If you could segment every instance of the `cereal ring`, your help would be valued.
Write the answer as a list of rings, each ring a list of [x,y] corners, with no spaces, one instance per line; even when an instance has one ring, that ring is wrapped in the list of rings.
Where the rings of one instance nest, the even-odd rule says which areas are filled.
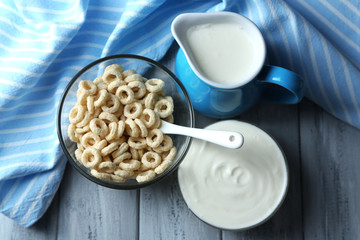
[[[68,132],[67,132],[69,137],[71,141],[76,142],[80,141],[79,140],[77,136],[75,130],[76,132],[76,128],[75,124],[70,124],[68,127]]]
[[[144,108],[142,115],[141,114],[140,119],[144,124],[147,128],[150,128],[156,124],[157,118],[159,118],[158,114],[153,111],[153,110],[146,108],[145,110]]]
[[[175,158],[177,151],[176,147],[172,147],[169,151],[162,154],[162,159],[165,161],[170,160],[168,161],[172,161]]]
[[[127,85],[123,85],[123,86],[118,87],[116,91],[115,95],[119,97],[121,103],[125,105],[125,104],[129,104],[133,102],[134,100],[135,99],[133,90],[128,86]]]
[[[155,105],[158,100],[158,95],[154,93],[150,93],[148,94],[147,94],[144,100],[144,102],[145,108],[152,109],[154,109]]]
[[[98,118],[93,118],[90,122],[89,126],[91,131],[96,134],[100,136],[100,137],[104,137],[106,136],[108,132],[108,128],[105,122],[102,120]]]
[[[137,126],[135,122],[131,119],[130,118],[125,121],[125,130],[128,135],[134,137],[139,137],[140,133],[140,131]]]
[[[76,124],[76,127],[80,128],[82,127],[86,127],[84,126],[88,125],[89,122],[91,118],[91,115],[87,110],[84,115],[84,119],[83,117],[82,121],[81,121]]]
[[[97,135],[91,132],[87,132],[89,133],[84,134],[81,138],[80,142],[82,146],[86,148],[91,147],[92,147],[97,143],[100,141],[100,137]]]
[[[122,75],[125,80],[126,78],[127,77],[131,75],[136,74],[136,71],[132,69],[128,70],[123,71]]]
[[[165,98],[162,98],[155,104],[154,111],[158,112],[160,117],[161,118],[165,118],[171,115],[172,114],[174,110],[174,106],[172,102]]]
[[[125,78],[124,79],[125,82],[128,83],[136,81],[142,81],[143,78],[142,77],[140,74],[135,73],[133,74],[132,74],[128,76]]]
[[[81,145],[82,144],[78,142],[77,144],[77,148],[81,150],[82,151],[83,151],[86,149]]]
[[[119,121],[118,122],[118,131],[117,136],[120,137],[122,136],[125,130],[125,121],[121,120]]]
[[[109,180],[111,179],[111,175],[108,173],[99,172],[95,169],[91,169],[90,173],[95,177],[102,180]]]
[[[121,177],[114,174],[110,174],[111,180],[118,182],[123,182],[127,179]]]
[[[108,93],[106,89],[101,89],[95,97],[94,102],[94,106],[96,107],[100,107],[105,104],[108,96]]]
[[[172,161],[168,160],[164,160],[159,166],[154,169],[154,170],[156,174],[160,174],[164,172],[172,163]]]
[[[160,92],[163,88],[165,84],[163,80],[155,78],[152,78],[145,82],[146,89],[150,92],[155,93]]]
[[[75,150],[75,157],[77,161],[81,162],[81,158],[83,151],[82,150],[78,148],[78,149]]]
[[[140,137],[147,137],[148,133],[148,131],[145,125],[141,120],[137,118],[137,119],[134,120],[135,124],[136,123],[140,130]]]
[[[146,152],[141,159],[142,164],[146,167],[151,168],[156,168],[161,162],[161,157],[158,153],[150,151],[148,152]]]
[[[98,85],[103,82],[102,75],[101,75],[97,77],[93,80],[93,83],[97,85]]]
[[[98,166],[98,170],[101,172],[110,173],[114,173],[116,165],[113,162],[109,161],[111,162],[107,161],[103,161],[105,162],[101,162]]]
[[[87,94],[87,96],[96,94],[97,90],[97,85],[92,82],[93,81],[87,80],[84,80],[80,81],[78,86],[80,91],[82,91],[86,96]]]
[[[164,138],[162,142],[158,147],[152,149],[155,151],[159,153],[163,152],[167,152],[168,151],[173,147],[173,143],[172,139],[168,135],[164,135]]]
[[[151,147],[151,148],[155,148],[160,146],[160,145],[163,141],[164,140],[164,136],[163,132],[159,129],[152,129],[148,134],[147,138],[146,136],[146,141],[147,145]]]
[[[104,156],[109,155],[117,149],[119,144],[117,142],[113,142],[108,145],[109,146],[104,147],[101,151],[101,155]]]
[[[86,106],[87,104],[87,99],[88,95],[87,95],[80,89],[78,89],[77,92],[76,96],[77,98],[77,102],[79,105]]]
[[[153,125],[149,128],[152,129],[160,128],[161,124],[161,120],[158,113],[156,112],[155,111],[156,119],[155,117],[156,120],[154,124],[155,125]]]
[[[137,160],[132,159],[130,160],[125,160],[120,163],[119,166],[121,168],[124,170],[128,170],[133,171],[138,169],[139,167],[140,169],[141,162]]]
[[[87,147],[83,152],[81,156],[81,161],[85,167],[89,168],[93,168],[97,166],[101,161],[101,156],[99,150],[96,149],[92,147]]]
[[[77,123],[83,120],[85,113],[85,108],[81,105],[75,105],[71,110],[69,114],[69,119],[70,123],[76,124]]]
[[[133,176],[135,174],[131,171],[127,171],[119,168],[117,168],[114,173],[116,175],[123,178],[127,179]]]
[[[95,111],[92,115],[93,118],[98,118],[98,117],[102,111],[101,112],[101,108],[95,108]]]
[[[114,158],[118,157],[127,151],[129,147],[128,143],[125,142],[121,144],[117,150],[112,153],[112,157]]]
[[[147,146],[147,142],[145,138],[135,137],[131,137],[128,139],[128,143],[131,148],[140,149],[142,149],[146,147]]]
[[[83,127],[79,127],[75,129],[75,132],[78,134],[84,134],[90,131],[90,129],[89,125],[87,125]]]
[[[126,152],[122,154],[121,155],[115,158],[114,158],[113,162],[116,164],[119,164],[125,160],[127,160],[131,159],[131,154],[128,152]]]
[[[137,182],[144,182],[149,181],[154,178],[155,178],[156,174],[153,170],[147,170],[147,171],[139,173],[136,178]]]
[[[116,138],[117,138],[118,130],[118,126],[117,122],[111,122],[108,126],[109,132],[105,137],[106,140],[110,141]]]
[[[108,97],[104,104],[104,105],[101,106],[101,109],[105,112],[114,113],[120,110],[122,111],[120,101],[117,96],[116,96],[112,94],[108,94]]]
[[[139,153],[138,154],[138,149],[137,149],[130,147],[130,149],[129,149],[132,156],[132,159],[139,160],[140,160]]]
[[[120,79],[113,81],[112,82],[108,84],[107,89],[110,93],[115,94],[118,87],[122,85],[127,84],[122,80],[118,80]]]
[[[116,80],[122,80],[122,76],[123,68],[121,65],[117,64],[113,64],[106,67],[102,78],[103,78],[104,83],[108,84]]]
[[[86,101],[86,105],[89,113],[92,114],[95,112],[94,100],[94,96],[87,96]]]
[[[128,86],[133,90],[135,99],[140,99],[145,96],[145,95],[147,91],[144,83],[140,81],[134,81],[129,83],[128,82]]]
[[[93,147],[101,151],[101,150],[107,146],[108,144],[108,142],[104,139],[96,143]]]
[[[98,89],[99,91],[102,90],[107,90],[108,86],[108,84],[104,83],[98,85]]]
[[[137,102],[133,102],[133,103],[125,105],[124,110],[124,115],[128,118],[134,119],[140,117],[140,116],[142,113],[143,109],[141,104]]]
[[[108,124],[112,122],[118,122],[118,118],[115,115],[108,112],[102,112],[101,114],[100,112],[99,119],[100,119],[104,121],[104,122]]]

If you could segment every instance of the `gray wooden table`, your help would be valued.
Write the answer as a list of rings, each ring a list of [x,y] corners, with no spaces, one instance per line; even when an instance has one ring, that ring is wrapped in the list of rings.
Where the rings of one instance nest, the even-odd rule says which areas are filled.
[[[238,117],[237,119],[255,124],[269,133],[278,141],[287,156],[290,173],[290,187],[285,201],[281,208],[268,222],[251,230],[240,232],[222,231],[209,226],[197,219],[188,209],[179,190],[176,173],[156,185],[139,190],[123,191],[104,188],[87,180],[68,165],[61,185],[48,211],[36,224],[29,228],[25,228],[0,214],[0,239],[34,239],[38,240],[65,239],[147,239],[221,239],[225,240],[242,239],[360,239],[360,131],[336,119],[305,98],[300,104],[288,106],[260,103],[254,108]],[[173,59],[177,48],[174,44],[162,62],[173,70]],[[196,114],[196,127],[205,127],[216,120]]]

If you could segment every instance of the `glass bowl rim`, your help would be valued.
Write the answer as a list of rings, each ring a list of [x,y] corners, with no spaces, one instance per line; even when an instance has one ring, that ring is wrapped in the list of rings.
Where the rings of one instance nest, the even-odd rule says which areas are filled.
[[[78,78],[85,72],[90,69],[94,66],[98,64],[109,60],[120,59],[135,59],[147,62],[159,68],[168,74],[176,83],[180,88],[188,104],[189,112],[190,127],[195,127],[195,116],[193,106],[189,96],[185,88],[182,83],[175,75],[175,74],[162,64],[156,61],[146,57],[134,54],[117,54],[100,58],[90,63],[81,69],[68,83],[60,99],[60,103],[58,109],[56,121],[57,129],[57,133],[60,145],[63,152],[68,162],[81,174],[86,178],[93,182],[102,186],[114,189],[123,190],[139,189],[153,184],[159,182],[168,176],[176,170],[189,150],[192,141],[192,137],[187,137],[184,144],[187,144],[186,148],[183,152],[178,162],[171,165],[171,169],[169,168],[165,170],[165,172],[159,175],[155,178],[149,181],[144,182],[137,185],[116,184],[116,182],[107,182],[92,176],[87,172],[84,171],[75,161],[68,151],[64,142],[63,137],[61,130],[61,114],[63,107],[64,101],[70,89]]]

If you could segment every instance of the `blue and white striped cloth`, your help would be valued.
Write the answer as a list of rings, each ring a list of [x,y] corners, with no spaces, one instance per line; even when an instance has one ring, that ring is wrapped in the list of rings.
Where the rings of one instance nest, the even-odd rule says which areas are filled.
[[[90,1],[84,0],[51,0],[47,1],[35,0],[5,0],[0,2],[0,197],[0,211],[26,227],[31,225],[42,216],[50,204],[62,178],[66,162],[60,149],[57,137],[55,120],[60,97],[69,80],[83,67],[92,61],[104,56],[123,53],[139,54],[157,60],[162,58],[173,41],[170,29],[170,25],[175,16],[183,12],[230,11],[241,13],[254,21],[263,33],[266,40],[271,64],[286,67],[300,74],[305,80],[307,97],[335,116],[360,129],[360,2],[355,4],[349,0],[334,1],[322,0],[318,1],[302,0],[285,2],[278,0],[211,0],[198,1],[184,0],[137,0],[131,1],[117,0]]]

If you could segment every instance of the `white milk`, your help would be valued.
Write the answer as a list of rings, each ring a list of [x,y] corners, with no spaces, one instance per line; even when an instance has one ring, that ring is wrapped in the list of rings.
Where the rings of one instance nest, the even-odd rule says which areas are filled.
[[[250,124],[233,120],[218,122],[206,128],[209,129],[238,131],[244,135],[244,144],[240,149],[232,150],[200,140],[194,139],[188,153],[179,168],[178,173],[179,185],[184,198],[189,208],[202,220],[216,227],[224,229],[240,229],[256,225],[269,217],[277,208],[282,201],[286,193],[288,180],[287,168],[283,154],[273,139],[260,129]]]
[[[220,83],[228,84],[233,83],[246,82],[253,71],[257,68],[255,56],[256,53],[254,44],[249,34],[237,24],[223,22],[225,23],[216,23],[197,25],[189,28],[187,32],[187,37],[190,49],[191,52],[199,69],[209,80]]]

